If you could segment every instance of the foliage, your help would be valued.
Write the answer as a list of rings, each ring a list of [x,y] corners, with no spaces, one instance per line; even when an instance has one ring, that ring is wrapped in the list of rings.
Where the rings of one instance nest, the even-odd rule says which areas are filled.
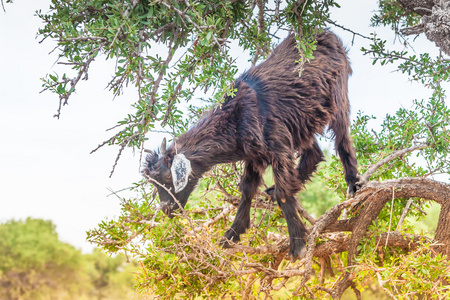
[[[130,264],[125,266],[125,258],[121,256],[109,257],[99,250],[95,250],[92,254],[83,254],[72,246],[59,241],[55,228],[51,221],[29,218],[23,221],[10,220],[0,225],[0,299],[71,299],[82,296],[86,299],[123,299],[132,293],[133,277],[130,272],[137,269],[137,265]]]
[[[140,97],[134,104],[135,113],[118,122],[119,132],[101,145],[120,145],[120,152],[126,147],[141,148],[145,139],[145,134],[155,128],[155,124],[166,126],[176,135],[185,132],[188,122],[183,116],[183,104],[190,101],[197,90],[210,93],[211,97],[207,102],[214,103],[220,102],[224,95],[232,92],[230,84],[238,71],[228,45],[232,43],[236,48],[251,53],[253,64],[268,54],[272,45],[277,43],[284,34],[272,42],[272,35],[294,28],[304,37],[298,44],[306,59],[311,59],[315,41],[310,37],[318,27],[323,27],[330,8],[337,5],[334,1],[280,1],[275,5],[261,1],[149,1],[93,0],[87,1],[73,0],[69,1],[53,0],[49,13],[37,12],[46,25],[38,31],[43,40],[48,39],[56,40],[60,58],[58,63],[71,67],[70,73],[50,74],[43,79],[43,87],[59,96],[59,107],[55,116],[59,118],[62,106],[67,104],[70,97],[76,90],[80,80],[87,79],[89,67],[97,57],[114,60],[116,66],[114,75],[108,85],[114,95],[119,95],[128,84],[135,85]],[[188,110],[196,111],[195,105],[191,104]],[[254,13],[255,4],[259,10],[258,15]]]
[[[383,266],[381,269],[377,263],[377,258],[365,259],[361,265],[358,274],[359,280],[363,282],[365,278],[375,275],[382,289],[393,298],[402,299],[407,299],[424,297],[432,299],[445,299],[450,296],[448,287],[440,283],[449,279],[449,271],[450,267],[447,260],[440,254],[435,254],[430,244],[424,244],[421,248],[406,254],[394,255],[388,252],[389,258],[383,261]]]
[[[405,10],[399,2],[382,0],[379,3],[379,10],[375,12],[375,13],[371,19],[372,26],[378,26],[382,25],[386,26],[390,26],[393,31],[398,34],[400,33],[400,28],[411,26],[418,24],[420,20],[420,16],[418,14],[405,11]]]
[[[339,202],[339,197],[329,189],[327,189],[326,184],[320,181],[318,177],[314,177],[311,182],[305,185],[305,189],[299,194],[300,201],[305,209],[315,217],[321,216],[326,212],[332,207]]]

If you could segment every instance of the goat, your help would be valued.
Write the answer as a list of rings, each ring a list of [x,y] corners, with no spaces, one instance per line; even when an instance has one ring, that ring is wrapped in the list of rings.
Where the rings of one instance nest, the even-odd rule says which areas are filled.
[[[299,55],[294,34],[290,35],[277,47],[265,61],[243,73],[234,83],[235,94],[225,97],[223,104],[211,110],[191,129],[181,135],[167,149],[165,139],[159,151],[152,151],[147,155],[143,174],[159,183],[156,187],[159,194],[161,210],[171,218],[174,210],[185,206],[189,196],[204,173],[216,164],[243,161],[245,165],[240,187],[241,198],[234,221],[221,243],[225,247],[230,247],[230,241],[238,243],[241,234],[249,228],[251,202],[262,182],[262,174],[268,166],[272,166],[274,177],[274,187],[270,188],[272,198],[276,200],[286,219],[290,241],[289,257],[293,260],[304,257],[307,231],[298,214],[298,204],[294,195],[300,191],[324,157],[316,139],[316,134],[322,134],[327,125],[334,132],[336,149],[342,161],[349,194],[353,195],[359,187],[358,183],[357,162],[349,133],[349,104],[347,96],[347,83],[351,70],[347,55],[338,37],[327,30],[316,35],[317,47],[313,53],[314,59],[304,64],[302,72],[299,77]],[[295,152],[302,156],[295,167]]]

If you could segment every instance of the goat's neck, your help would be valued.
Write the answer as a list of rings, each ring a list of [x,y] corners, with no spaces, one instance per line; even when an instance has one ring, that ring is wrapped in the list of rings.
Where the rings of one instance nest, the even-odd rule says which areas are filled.
[[[194,172],[201,176],[205,172],[215,165],[221,163],[225,163],[234,162],[242,159],[241,151],[238,149],[236,138],[232,129],[230,134],[229,128],[223,128],[221,133],[219,130],[209,130],[210,135],[200,131],[195,135],[188,132],[178,138],[176,147],[178,153],[183,153],[191,162],[193,166]]]

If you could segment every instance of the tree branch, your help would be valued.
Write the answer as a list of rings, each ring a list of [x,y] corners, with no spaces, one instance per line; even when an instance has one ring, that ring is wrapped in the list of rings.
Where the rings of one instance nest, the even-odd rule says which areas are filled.
[[[408,148],[395,151],[391,153],[383,159],[380,160],[376,163],[370,166],[367,170],[361,177],[360,182],[361,184],[365,184],[373,174],[376,170],[377,170],[382,166],[391,161],[406,154],[416,150],[420,150],[429,147],[429,145],[427,144],[420,144]]]

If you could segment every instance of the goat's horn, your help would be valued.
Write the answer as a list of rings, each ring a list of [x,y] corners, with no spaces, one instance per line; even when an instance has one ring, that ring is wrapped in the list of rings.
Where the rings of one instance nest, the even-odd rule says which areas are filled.
[[[166,151],[166,142],[167,144],[166,139],[164,136],[161,146],[160,151],[161,156],[162,155],[164,155]]]

